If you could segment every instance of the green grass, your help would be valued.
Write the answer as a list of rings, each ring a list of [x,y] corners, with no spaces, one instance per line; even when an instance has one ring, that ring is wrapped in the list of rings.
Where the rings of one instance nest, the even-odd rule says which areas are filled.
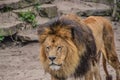
[[[5,37],[4,36],[0,36],[0,42],[2,42],[3,41]]]
[[[19,15],[20,19],[28,23],[30,23],[33,27],[33,28],[37,26],[36,19],[35,21],[36,17],[35,14],[33,12],[29,11],[25,12],[20,12]]]

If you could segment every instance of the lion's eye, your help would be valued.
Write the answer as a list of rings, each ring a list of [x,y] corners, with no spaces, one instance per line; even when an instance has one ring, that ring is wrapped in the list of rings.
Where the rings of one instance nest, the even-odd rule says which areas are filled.
[[[57,46],[57,51],[61,51],[62,47],[60,45],[58,48]]]
[[[50,46],[47,46],[46,49],[48,52],[50,48]]]

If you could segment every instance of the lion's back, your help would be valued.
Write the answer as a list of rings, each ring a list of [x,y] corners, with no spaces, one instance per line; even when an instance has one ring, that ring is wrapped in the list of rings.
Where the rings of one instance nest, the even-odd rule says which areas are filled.
[[[102,48],[105,42],[103,38],[105,34],[104,33],[108,32],[106,33],[111,33],[107,35],[110,36],[108,35],[113,35],[113,32],[111,22],[105,18],[100,16],[91,16],[87,18],[82,20],[92,31],[95,39],[96,45],[98,50],[97,50],[98,52],[101,48],[101,46]]]

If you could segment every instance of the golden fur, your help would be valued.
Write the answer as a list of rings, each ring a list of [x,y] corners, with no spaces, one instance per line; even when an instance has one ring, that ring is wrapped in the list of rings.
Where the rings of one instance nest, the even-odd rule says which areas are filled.
[[[101,51],[103,55],[103,66],[106,73],[106,77],[107,75],[106,79],[109,80],[110,80],[109,77],[109,75],[107,71],[106,65],[106,61],[115,69],[116,73],[116,80],[120,80],[120,63],[117,56],[115,49],[114,36],[114,35],[111,23],[110,22],[110,21],[102,17],[91,16],[86,19],[82,20],[87,26],[88,24],[88,27],[92,30],[95,40],[97,48],[97,52],[98,54],[100,50]]]
[[[118,80],[120,79],[119,61],[115,52],[114,37],[111,25],[109,21],[101,17],[96,17],[92,16],[82,20],[77,16],[73,14],[67,14],[69,15],[61,16],[60,18],[52,20],[49,22],[40,26],[38,30],[39,39],[41,47],[40,48],[40,59],[44,67],[45,71],[50,73],[52,77],[50,78],[53,80],[64,80],[68,77],[70,76],[74,76],[75,78],[85,76],[85,80],[93,80],[93,76],[94,76],[96,80],[101,80],[98,66],[99,60],[99,55],[102,51],[104,57],[103,58],[103,66],[106,72],[107,76],[109,76],[109,75],[106,69],[106,60],[115,68],[117,75]],[[51,66],[50,65],[51,61],[52,62],[50,58],[52,55],[52,58],[55,57],[54,63],[56,64]]]

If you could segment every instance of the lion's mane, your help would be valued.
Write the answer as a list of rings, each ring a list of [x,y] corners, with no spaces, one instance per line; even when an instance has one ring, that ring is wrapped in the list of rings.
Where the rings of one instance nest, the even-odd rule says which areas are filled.
[[[53,76],[61,80],[63,80],[69,76],[80,77],[84,75],[89,71],[90,67],[90,63],[91,63],[93,58],[96,54],[96,47],[94,38],[91,30],[85,25],[74,20],[68,18],[64,16],[60,17],[53,19],[46,23],[41,25],[40,26],[38,30],[39,39],[41,47],[41,51],[40,55],[41,61],[44,67],[45,71],[50,73]],[[61,67],[63,68],[57,71],[54,71],[50,70],[47,63],[46,64],[46,59],[47,59],[44,52],[44,47],[42,47],[42,45],[44,42],[47,36],[52,35],[50,34],[58,36],[63,39],[71,45],[69,46],[68,47],[68,51],[67,56],[64,62],[66,63]]]

